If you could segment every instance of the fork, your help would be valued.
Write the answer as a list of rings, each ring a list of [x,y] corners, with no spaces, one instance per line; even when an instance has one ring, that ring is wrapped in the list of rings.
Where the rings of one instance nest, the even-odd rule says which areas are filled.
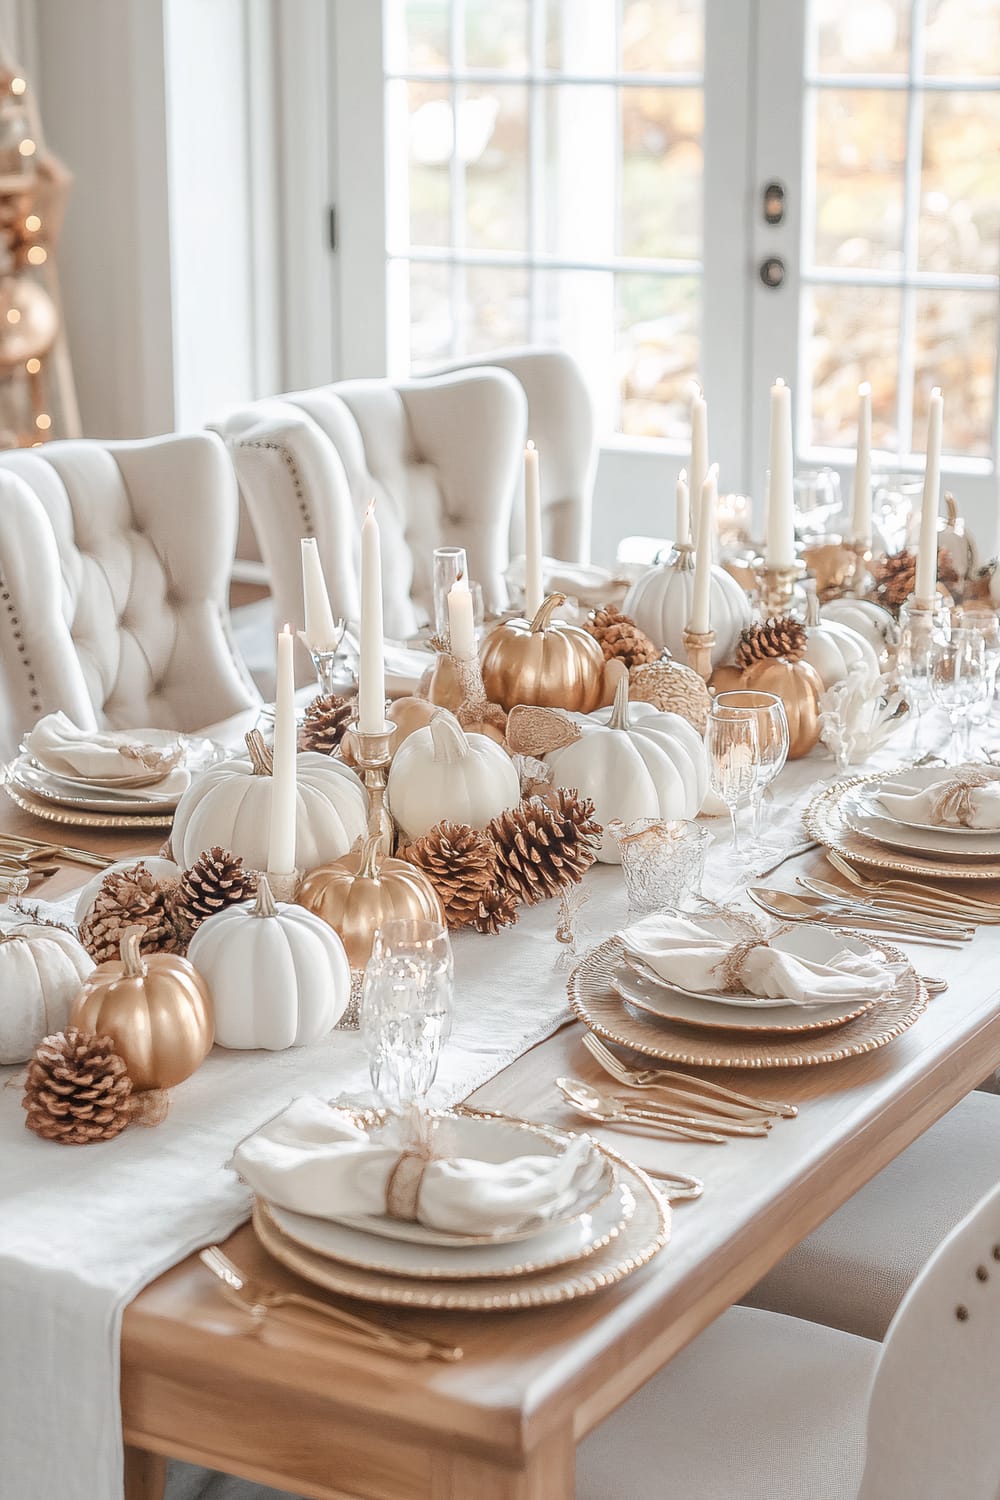
[[[261,1328],[270,1310],[288,1306],[301,1307],[321,1314],[335,1323],[347,1342],[364,1347],[380,1349],[410,1360],[432,1358],[455,1363],[463,1358],[463,1350],[436,1340],[386,1328],[374,1322],[320,1300],[295,1292],[279,1292],[247,1277],[218,1246],[212,1245],[199,1252],[200,1261],[220,1280],[223,1297],[250,1315],[257,1329]]]
[[[583,1043],[602,1067],[619,1081],[635,1087],[665,1087],[657,1080],[668,1079],[691,1090],[710,1094],[716,1098],[741,1105],[756,1113],[784,1118],[794,1118],[798,1112],[797,1106],[786,1102],[756,1099],[702,1078],[695,1078],[680,1071],[667,1068],[653,1068],[635,1069],[624,1063],[594,1034],[588,1031],[584,1034]]]
[[[680,1107],[690,1107],[697,1106],[718,1115],[722,1119],[756,1123],[769,1118],[767,1112],[754,1106],[745,1106],[711,1094],[689,1090],[668,1082],[664,1083],[636,1085],[633,1079],[633,1072],[607,1049],[594,1034],[587,1032],[583,1038],[584,1044],[602,1069],[618,1082],[628,1086],[652,1088],[666,1095]]]
[[[980,922],[1000,922],[1000,904],[986,901],[966,894],[938,895],[917,883],[891,879],[880,881],[861,875],[837,850],[827,849],[826,854],[830,863],[856,887],[871,894],[900,893],[915,907],[920,905],[936,913],[945,912],[969,916]]]

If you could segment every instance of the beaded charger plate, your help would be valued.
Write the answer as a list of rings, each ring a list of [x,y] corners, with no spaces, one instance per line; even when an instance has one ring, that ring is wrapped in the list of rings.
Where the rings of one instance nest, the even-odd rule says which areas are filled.
[[[3,788],[16,805],[38,818],[55,824],[106,829],[124,828],[145,829],[169,829],[173,822],[173,811],[141,814],[111,813],[90,812],[46,802],[32,796],[8,781]]]
[[[568,987],[572,1008],[587,1027],[602,1038],[654,1059],[694,1066],[752,1069],[815,1066],[878,1050],[913,1025],[929,1003],[926,988],[901,951],[880,942],[879,947],[889,961],[903,966],[894,991],[864,1014],[829,1032],[799,1036],[772,1034],[756,1038],[707,1032],[635,1011],[618,995],[613,982],[624,951],[619,937],[612,937],[588,954],[571,974]]]
[[[889,779],[890,772],[880,771],[839,781],[822,789],[809,803],[802,819],[808,836],[851,862],[878,870],[919,876],[932,879],[1000,881],[1000,857],[988,862],[979,859],[973,863],[936,853],[923,856],[911,851],[904,852],[875,841],[852,828],[850,822],[855,793]],[[902,768],[898,774],[903,775],[910,768]]]

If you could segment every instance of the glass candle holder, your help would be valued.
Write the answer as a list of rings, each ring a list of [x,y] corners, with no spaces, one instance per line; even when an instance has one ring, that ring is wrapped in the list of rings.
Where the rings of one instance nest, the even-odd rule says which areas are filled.
[[[679,908],[688,898],[700,896],[707,848],[712,841],[711,832],[692,821],[645,818],[627,822],[613,820],[606,826],[619,848],[628,901],[628,922],[632,923],[654,913]]]
[[[447,641],[450,634],[450,624],[448,606],[448,594],[459,577],[468,578],[468,565],[466,552],[463,547],[444,546],[433,549],[433,569],[434,625],[436,634]]]

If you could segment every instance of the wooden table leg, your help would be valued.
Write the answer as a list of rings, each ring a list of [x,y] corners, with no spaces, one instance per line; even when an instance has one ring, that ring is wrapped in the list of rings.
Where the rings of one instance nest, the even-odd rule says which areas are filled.
[[[513,1470],[460,1454],[440,1456],[433,1467],[433,1500],[494,1500],[575,1500],[575,1445],[570,1434],[554,1436],[540,1446],[525,1468]]]
[[[160,1455],[154,1454],[142,1449],[125,1445],[125,1500],[163,1500],[166,1478],[166,1459]]]

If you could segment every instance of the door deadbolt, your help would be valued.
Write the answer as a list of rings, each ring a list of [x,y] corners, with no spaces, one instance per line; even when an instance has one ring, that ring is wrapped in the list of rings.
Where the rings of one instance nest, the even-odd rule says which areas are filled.
[[[771,226],[779,224],[784,220],[785,206],[785,190],[782,184],[776,181],[770,181],[763,190],[763,213],[764,221]]]
[[[759,277],[764,286],[770,289],[775,289],[781,286],[785,278],[785,265],[782,259],[778,257],[769,257],[762,262],[759,268]]]

